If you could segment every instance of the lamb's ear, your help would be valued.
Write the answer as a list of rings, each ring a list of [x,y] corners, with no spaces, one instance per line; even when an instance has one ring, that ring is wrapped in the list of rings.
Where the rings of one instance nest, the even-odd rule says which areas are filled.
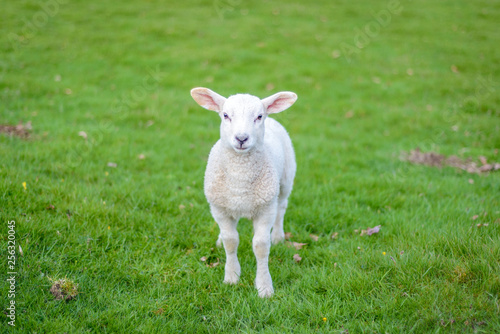
[[[280,92],[273,95],[263,99],[262,102],[267,111],[268,114],[277,113],[285,110],[294,104],[297,99],[297,95],[292,92]]]
[[[226,99],[222,96],[218,94],[207,88],[198,87],[191,90],[191,95],[196,102],[201,106],[206,109],[218,112],[221,111]]]

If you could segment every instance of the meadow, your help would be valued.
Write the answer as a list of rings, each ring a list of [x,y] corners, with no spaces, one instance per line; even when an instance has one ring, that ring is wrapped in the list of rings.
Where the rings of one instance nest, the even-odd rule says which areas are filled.
[[[500,0],[280,1],[203,0],[191,1],[142,1],[22,0],[3,3],[0,18],[0,125],[32,124],[28,137],[0,133],[0,250],[2,265],[0,275],[1,332],[26,333],[431,333],[443,332],[500,333],[500,171],[473,174],[458,168],[411,164],[403,157],[413,149],[478,161],[500,162],[500,31]],[[259,299],[254,287],[255,261],[251,246],[252,226],[248,220],[239,221],[241,280],[237,286],[223,285],[225,253],[214,245],[219,233],[203,193],[203,177],[209,150],[219,137],[219,116],[201,108],[190,98],[191,87],[205,86],[225,96],[244,92],[264,98],[279,91],[294,91],[299,99],[292,108],[273,116],[287,128],[296,150],[298,171],[285,220],[289,241],[271,247],[270,268],[276,294],[271,299]],[[53,281],[66,278],[78,285],[76,299],[57,300],[50,291]],[[10,230],[15,231],[15,265],[8,267]],[[15,300],[15,326],[10,325],[8,305]],[[379,232],[369,235],[362,231],[381,225]],[[9,284],[10,272],[15,271],[15,285]],[[308,244],[297,250],[293,242]]]

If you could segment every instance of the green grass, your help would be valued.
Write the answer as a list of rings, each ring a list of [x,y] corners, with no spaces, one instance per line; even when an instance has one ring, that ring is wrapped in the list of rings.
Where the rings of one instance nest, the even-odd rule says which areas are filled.
[[[449,167],[441,169],[412,165],[399,159],[400,153],[417,147],[429,151],[500,162],[500,62],[500,1],[400,1],[401,11],[358,52],[347,57],[340,45],[355,45],[356,32],[375,22],[372,14],[388,8],[388,1],[229,1],[148,1],[102,2],[69,1],[45,15],[38,1],[10,1],[2,6],[0,33],[0,125],[32,121],[33,129],[30,140],[0,135],[0,199],[2,272],[0,302],[4,312],[9,302],[7,278],[7,221],[16,220],[16,241],[23,251],[16,262],[16,328],[10,328],[2,311],[1,332],[38,333],[169,333],[344,332],[355,333],[500,332],[500,173],[473,175]],[[271,247],[270,265],[276,296],[262,301],[253,286],[256,262],[251,249],[252,228],[248,221],[241,220],[239,256],[242,266],[241,284],[234,286],[223,285],[224,251],[214,247],[218,232],[203,194],[203,174],[209,150],[218,138],[219,117],[199,107],[190,97],[189,89],[204,85],[224,95],[245,92],[264,97],[281,90],[295,91],[300,98],[292,108],[274,117],[287,127],[295,146],[298,165],[297,177],[285,220],[285,230],[293,233],[292,241],[309,243],[299,251],[282,244]],[[51,277],[55,280],[66,277],[79,285],[77,299],[57,302],[50,293]],[[363,237],[354,231],[382,225],[379,234]],[[211,269],[199,260],[203,255],[222,264]],[[292,260],[295,252],[303,258],[299,264]],[[308,234],[320,235],[315,243]]]

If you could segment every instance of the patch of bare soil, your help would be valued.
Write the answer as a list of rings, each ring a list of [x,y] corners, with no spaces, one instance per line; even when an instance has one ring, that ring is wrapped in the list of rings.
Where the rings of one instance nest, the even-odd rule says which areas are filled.
[[[49,278],[53,284],[50,290],[56,300],[65,300],[67,301],[75,298],[79,292],[78,291],[78,284],[74,283],[73,281],[66,278],[57,280],[53,280]]]
[[[476,162],[469,158],[464,160],[454,155],[448,157],[434,152],[423,152],[418,148],[407,153],[403,153],[403,159],[409,161],[410,163],[436,167],[443,167],[448,166],[458,168],[470,173],[480,174],[500,170],[500,163],[494,162],[488,163],[486,157],[479,157],[479,162]]]
[[[32,128],[31,121],[30,121],[25,124],[20,123],[17,125],[0,124],[0,133],[2,133],[10,136],[14,136],[22,138],[28,138],[30,134]]]

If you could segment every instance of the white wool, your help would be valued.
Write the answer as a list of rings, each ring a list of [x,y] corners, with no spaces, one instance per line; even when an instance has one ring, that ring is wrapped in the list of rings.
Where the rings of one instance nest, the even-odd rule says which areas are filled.
[[[237,94],[227,99],[206,88],[195,88],[191,92],[194,99],[206,109],[217,111],[221,118],[221,138],[213,147],[210,153],[205,174],[204,189],[213,216],[220,228],[219,244],[222,240],[226,253],[225,283],[236,284],[240,275],[240,266],[236,255],[239,240],[236,228],[238,220],[243,217],[253,220],[254,228],[253,249],[257,259],[257,267],[256,286],[261,297],[270,297],[274,292],[268,266],[268,258],[271,241],[276,244],[284,239],[283,220],[287,205],[287,199],[291,192],[296,169],[295,157],[291,141],[284,127],[275,120],[267,117],[269,114],[284,111],[296,101],[296,94],[289,92],[278,93],[263,100],[247,94]]]

